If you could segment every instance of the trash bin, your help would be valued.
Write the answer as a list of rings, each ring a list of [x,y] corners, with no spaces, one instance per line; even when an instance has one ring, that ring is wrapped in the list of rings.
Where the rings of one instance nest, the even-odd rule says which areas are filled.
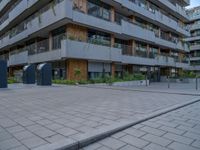
[[[52,85],[52,68],[51,64],[47,63],[42,63],[44,64],[39,64],[37,67],[37,85],[43,85],[45,86]]]
[[[0,88],[7,88],[7,61],[3,60],[0,60]]]
[[[35,65],[33,64],[28,65],[24,66],[23,71],[23,83],[26,84],[35,84]]]

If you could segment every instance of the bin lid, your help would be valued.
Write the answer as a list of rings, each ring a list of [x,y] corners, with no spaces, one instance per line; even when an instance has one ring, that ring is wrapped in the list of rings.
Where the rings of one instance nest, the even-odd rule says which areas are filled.
[[[23,69],[24,71],[28,69],[27,68],[30,66],[28,65],[24,66]]]
[[[42,63],[44,64],[39,64],[37,67],[38,70],[41,70],[42,69],[45,64],[46,66],[46,63]]]

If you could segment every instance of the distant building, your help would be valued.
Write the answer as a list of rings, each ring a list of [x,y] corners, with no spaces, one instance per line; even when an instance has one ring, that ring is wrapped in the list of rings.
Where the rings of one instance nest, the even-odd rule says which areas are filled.
[[[198,7],[196,7],[188,10],[188,14],[190,18],[190,20],[188,24],[189,24],[191,32],[191,37],[190,37],[185,40],[190,43],[190,59],[191,69],[196,71],[200,71],[200,6]]]

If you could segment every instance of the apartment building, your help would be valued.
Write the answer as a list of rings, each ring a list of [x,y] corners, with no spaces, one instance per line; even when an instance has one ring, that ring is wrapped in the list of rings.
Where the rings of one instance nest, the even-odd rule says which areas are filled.
[[[169,75],[177,76],[181,70],[189,66],[188,59],[189,47],[182,39],[189,37],[190,33],[185,23],[189,21],[189,17],[186,13],[185,8],[191,2],[187,0],[94,0],[6,0],[8,1],[0,0],[0,59],[4,59],[8,61],[10,75],[14,75],[22,70],[23,66],[27,64],[38,64],[43,62],[47,62],[51,63],[53,68],[52,72],[53,78],[61,78],[73,80],[85,80],[100,77],[106,75],[118,76],[121,77],[125,72],[134,73],[140,72],[148,74],[149,78],[153,81],[159,81]],[[75,74],[78,70],[82,74],[78,76]]]
[[[200,6],[198,7],[196,7],[188,10],[188,13],[190,20],[188,24],[189,24],[191,32],[191,37],[187,38],[186,41],[190,43],[190,58],[191,70],[198,71],[199,73],[200,69]]]

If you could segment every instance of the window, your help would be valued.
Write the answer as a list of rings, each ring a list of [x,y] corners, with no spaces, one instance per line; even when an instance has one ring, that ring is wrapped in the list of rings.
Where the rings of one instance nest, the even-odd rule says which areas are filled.
[[[88,42],[91,43],[101,45],[107,46],[111,46],[111,36],[109,34],[105,33],[92,30],[89,30],[88,33]]]
[[[65,31],[66,29],[64,25],[63,27],[61,27],[53,31],[52,32],[52,48],[53,50],[58,49],[62,48],[61,47],[61,41],[64,39],[65,35]]]
[[[96,17],[101,18],[105,20],[111,21],[109,20],[111,20],[111,16],[110,7],[107,5],[101,2],[99,1],[101,0],[88,0],[88,14],[89,14]]]

